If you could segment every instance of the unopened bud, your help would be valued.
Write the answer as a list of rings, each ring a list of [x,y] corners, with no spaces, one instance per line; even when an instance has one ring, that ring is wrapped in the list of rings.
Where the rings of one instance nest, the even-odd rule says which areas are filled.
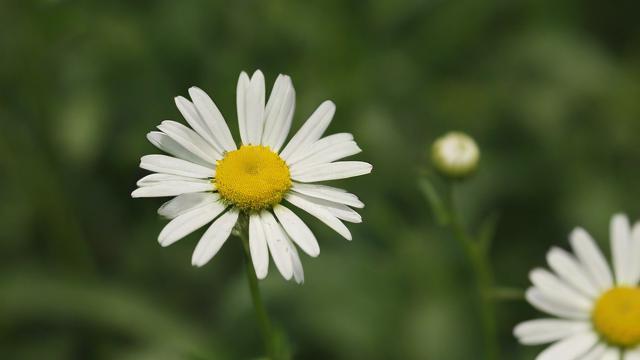
[[[479,163],[480,153],[479,149],[475,141],[469,136],[460,132],[449,132],[435,141],[432,146],[432,161],[437,170],[443,175],[450,178],[461,179],[469,176],[475,171]]]

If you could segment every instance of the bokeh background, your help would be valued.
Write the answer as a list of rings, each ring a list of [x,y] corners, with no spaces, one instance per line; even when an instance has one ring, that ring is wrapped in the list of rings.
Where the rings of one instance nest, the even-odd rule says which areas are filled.
[[[468,227],[475,230],[488,214],[500,214],[491,256],[498,283],[504,286],[526,289],[528,270],[543,263],[549,246],[567,246],[566,236],[575,225],[584,225],[608,249],[608,223],[611,213],[625,210],[633,219],[640,217],[640,27],[637,1],[558,0],[517,0],[249,1],[132,1],[12,0],[0,2],[0,356],[4,359],[251,359],[263,353],[244,275],[242,251],[237,239],[230,239],[210,264],[200,270],[190,265],[190,256],[201,231],[165,249],[155,241],[164,221],[155,214],[162,199],[130,199],[136,180],[146,172],[137,168],[139,156],[156,151],[144,138],[162,119],[181,119],[172,99],[195,84],[210,92],[235,131],[235,83],[241,70],[263,69],[270,87],[278,73],[291,74],[297,91],[296,128],[326,98],[337,103],[337,113],[328,132],[354,132],[364,152],[356,158],[374,163],[373,175],[339,182],[365,200],[364,223],[350,226],[355,239],[349,244],[317,221],[310,221],[323,249],[320,258],[303,257],[307,281],[302,287],[282,280],[275,269],[261,285],[271,316],[288,334],[296,359],[482,359],[482,341],[471,276],[462,252],[447,230],[439,227],[417,183],[428,164],[427,145],[447,130],[464,130],[476,138],[484,153],[480,170],[462,189],[459,197]],[[532,359],[539,349],[519,347],[510,332],[517,322],[539,315],[521,300],[501,302],[497,314],[503,359]]]

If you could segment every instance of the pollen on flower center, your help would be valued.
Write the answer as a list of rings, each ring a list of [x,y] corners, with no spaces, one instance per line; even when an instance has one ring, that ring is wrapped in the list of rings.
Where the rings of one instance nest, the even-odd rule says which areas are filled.
[[[610,290],[602,295],[598,300],[592,314],[592,320],[596,329],[602,337],[612,344],[622,347],[632,347],[640,344],[640,288],[626,287],[618,287]]]
[[[279,156],[268,147],[259,145],[243,145],[240,149],[226,153],[223,159],[217,162],[215,179],[213,180],[222,199],[246,212],[263,210],[279,203],[292,184],[288,166]]]

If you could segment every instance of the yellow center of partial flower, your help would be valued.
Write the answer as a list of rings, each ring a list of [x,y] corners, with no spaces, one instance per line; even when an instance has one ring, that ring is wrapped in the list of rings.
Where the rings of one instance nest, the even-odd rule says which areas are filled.
[[[213,180],[222,199],[246,212],[263,210],[279,203],[292,184],[288,166],[280,157],[266,146],[256,145],[243,145],[240,149],[226,153],[223,159],[217,162],[215,179]]]
[[[595,327],[602,337],[612,344],[622,347],[632,347],[640,344],[640,288],[624,287],[618,287],[610,290],[602,295],[598,300],[592,314],[592,319]]]

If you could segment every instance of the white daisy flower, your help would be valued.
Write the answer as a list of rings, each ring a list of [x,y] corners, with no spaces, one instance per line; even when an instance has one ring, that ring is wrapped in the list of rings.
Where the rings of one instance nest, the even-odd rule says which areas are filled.
[[[278,75],[265,107],[265,85],[263,73],[257,70],[250,79],[244,71],[240,75],[237,87],[237,111],[241,144],[237,146],[222,115],[210,97],[196,86],[189,89],[190,100],[180,96],[174,98],[178,109],[191,128],[171,120],[163,121],[158,127],[159,131],[151,131],[147,137],[152,144],[170,155],[146,155],[141,158],[140,168],[155,172],[140,179],[131,197],[175,197],[160,207],[157,213],[171,220],[160,233],[158,240],[162,246],[170,245],[213,221],[198,243],[192,257],[192,265],[203,266],[213,258],[230,235],[239,218],[248,218],[249,244],[252,261],[258,278],[263,279],[268,274],[269,253],[284,278],[303,282],[304,274],[295,244],[312,258],[319,255],[319,245],[314,235],[305,223],[290,209],[290,205],[300,208],[318,219],[350,241],[352,235],[342,221],[360,223],[362,217],[351,208],[361,208],[365,205],[356,196],[341,189],[314,183],[358,176],[370,173],[373,165],[359,161],[337,161],[362,151],[350,133],[341,133],[322,137],[334,116],[335,106],[331,101],[323,102],[284,147],[295,109],[295,92],[290,77]]]
[[[613,271],[590,235],[579,227],[570,234],[570,241],[575,255],[555,247],[548,253],[547,260],[552,271],[534,269],[530,275],[533,286],[526,293],[527,301],[538,309],[553,316],[553,318],[533,320],[519,324],[513,332],[522,344],[531,345],[554,343],[537,356],[537,360],[640,360],[640,228],[640,222],[631,227],[628,218],[623,215],[615,215],[611,222],[611,246],[613,262]]]

